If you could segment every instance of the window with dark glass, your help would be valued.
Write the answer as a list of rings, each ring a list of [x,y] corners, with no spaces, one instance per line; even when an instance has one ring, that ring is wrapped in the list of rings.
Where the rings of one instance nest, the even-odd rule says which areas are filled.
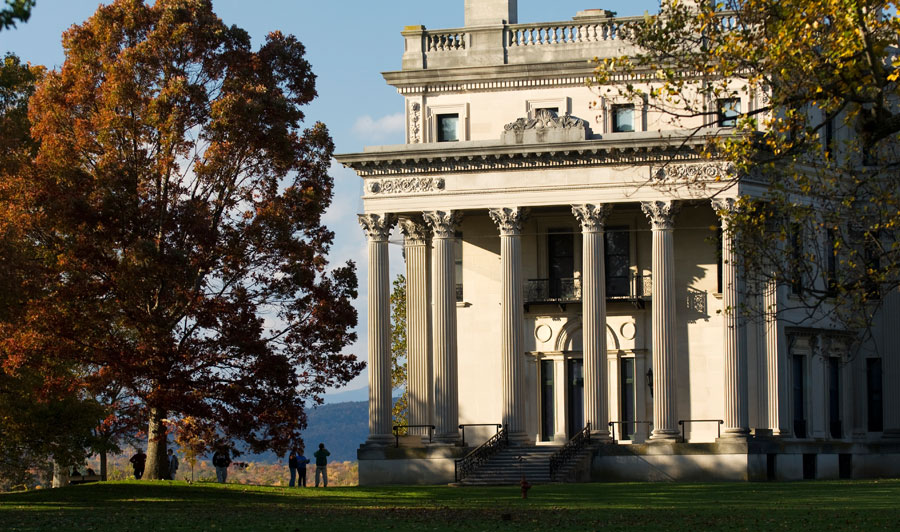
[[[568,437],[571,438],[578,433],[584,428],[584,387],[583,364],[582,359],[569,359],[566,364],[567,368],[567,384],[568,410],[567,414],[568,432]]]
[[[738,119],[741,113],[741,103],[739,98],[727,98],[718,100],[717,105],[718,125],[721,127],[736,127]]]
[[[437,116],[437,138],[438,142],[450,142],[459,140],[459,114],[442,114]]]
[[[716,256],[717,271],[717,293],[720,294],[724,293],[724,270],[723,247],[723,231],[721,227],[716,229],[716,248],[715,252]]]
[[[829,357],[828,362],[828,405],[830,434],[832,438],[842,438],[842,427],[840,411],[840,359],[837,357]]]
[[[554,416],[555,408],[554,397],[555,399],[554,382],[554,361],[550,360],[542,360],[540,364],[541,372],[541,437],[542,441],[550,441],[554,438],[555,432],[555,420]]]
[[[548,235],[548,249],[549,297],[554,298],[569,298],[574,297],[574,268],[575,264],[574,255],[574,236],[571,228],[551,229]]]
[[[826,158],[829,158],[833,156],[834,144],[834,116],[827,116],[825,120],[823,128],[824,130],[824,149]]]
[[[883,432],[883,391],[882,360],[879,358],[867,358],[866,363],[867,391],[867,428],[869,432]]]
[[[807,425],[805,415],[805,407],[806,385],[804,356],[795,354],[792,358],[792,398],[794,435],[798,438],[805,438],[807,435]]]
[[[633,358],[625,358],[621,360],[621,403],[622,407],[621,420],[630,422],[621,424],[621,439],[626,440],[631,440],[634,433],[635,427],[634,423],[629,423],[635,421],[635,362]]]
[[[829,228],[826,233],[826,249],[824,250],[826,271],[825,273],[826,279],[826,286],[827,294],[833,296],[837,294],[837,262],[835,253],[837,248],[835,247],[836,239],[835,231]]]
[[[463,251],[462,240],[463,236],[461,232],[456,232],[454,242],[455,277],[455,285],[456,301],[459,302],[463,301]]]
[[[626,297],[630,295],[630,256],[629,231],[627,227],[611,227],[606,230],[604,236],[606,285],[607,297]]]
[[[791,276],[791,293],[797,295],[801,294],[803,289],[803,263],[802,232],[799,224],[793,224],[791,228],[790,242],[791,248],[791,262],[790,266]]]
[[[634,104],[622,104],[620,105],[613,105],[611,109],[612,121],[612,128],[613,132],[634,132]]]

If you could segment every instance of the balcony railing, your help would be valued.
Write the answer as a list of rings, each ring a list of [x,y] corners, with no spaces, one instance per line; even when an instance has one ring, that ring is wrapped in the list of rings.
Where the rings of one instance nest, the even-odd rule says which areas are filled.
[[[563,303],[580,302],[582,298],[582,280],[578,278],[561,278],[557,279],[529,279],[525,282],[524,291],[524,300],[525,304],[544,303]],[[607,283],[607,300],[621,300],[642,301],[650,298],[652,280],[650,274],[646,275],[631,275],[627,278],[610,278]]]

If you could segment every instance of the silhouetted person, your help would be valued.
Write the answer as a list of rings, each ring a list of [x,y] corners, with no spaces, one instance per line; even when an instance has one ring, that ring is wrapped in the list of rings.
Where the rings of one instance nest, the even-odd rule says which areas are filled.
[[[323,481],[323,487],[327,487],[327,457],[330,456],[330,452],[325,448],[324,443],[319,443],[319,449],[313,454],[316,460],[315,487],[319,486],[320,473]]]
[[[221,448],[215,452],[212,458],[212,462],[216,469],[217,481],[220,483],[226,483],[227,479],[227,469],[231,462],[230,456],[227,449]]]
[[[310,462],[310,460],[304,456],[301,452],[297,452],[297,464],[298,482],[298,486],[307,487],[307,466]]]
[[[146,454],[140,449],[138,449],[136,454],[130,458],[130,462],[133,466],[135,479],[141,479],[144,473],[145,466],[146,460]]]
[[[176,474],[179,467],[179,462],[177,458],[172,449],[168,449],[168,459],[167,463],[168,467],[168,478],[171,480],[175,480]]]

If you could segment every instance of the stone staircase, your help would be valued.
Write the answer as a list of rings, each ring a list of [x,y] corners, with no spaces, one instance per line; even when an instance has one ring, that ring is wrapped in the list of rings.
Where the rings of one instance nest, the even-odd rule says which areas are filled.
[[[502,485],[519,484],[523,473],[530,484],[554,482],[550,477],[550,457],[562,448],[561,446],[510,446],[499,451],[475,471],[457,483],[462,486],[481,485]],[[589,459],[597,448],[595,444],[587,446],[558,472],[555,481],[572,482],[580,478],[579,472],[589,467]]]

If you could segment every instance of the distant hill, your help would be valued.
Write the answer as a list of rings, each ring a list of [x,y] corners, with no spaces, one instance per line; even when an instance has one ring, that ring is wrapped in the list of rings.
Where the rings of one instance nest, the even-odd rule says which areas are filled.
[[[325,404],[331,404],[347,402],[351,402],[368,401],[368,387],[364,387],[356,389],[342,391],[340,392],[330,392],[325,395],[324,400]]]
[[[308,426],[302,435],[306,446],[305,455],[310,458],[320,442],[325,444],[331,455],[329,459],[333,461],[357,461],[356,451],[361,443],[365,442],[368,435],[368,401],[353,401],[322,405],[307,411]],[[243,455],[238,459],[242,461],[255,461],[269,463],[285,461],[271,452],[257,455]]]

